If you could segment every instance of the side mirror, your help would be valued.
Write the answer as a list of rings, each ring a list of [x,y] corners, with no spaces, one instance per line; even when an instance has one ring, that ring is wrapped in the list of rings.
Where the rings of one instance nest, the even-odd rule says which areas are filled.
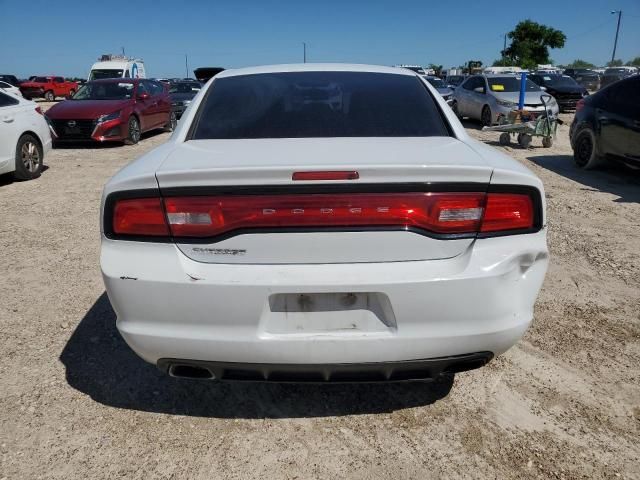
[[[137,98],[140,100],[148,100],[146,99],[150,98],[150,94],[145,92],[140,94],[139,94]]]
[[[483,87],[476,87],[475,89],[474,87],[474,92],[484,94],[485,92],[485,88]]]

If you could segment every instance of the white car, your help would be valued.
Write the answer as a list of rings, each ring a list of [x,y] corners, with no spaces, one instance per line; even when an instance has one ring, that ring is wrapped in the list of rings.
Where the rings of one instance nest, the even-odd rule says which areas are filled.
[[[44,157],[51,148],[52,142],[49,128],[41,110],[34,102],[12,94],[0,92],[0,174],[13,172],[15,179],[27,180],[39,177],[42,170]]]
[[[173,376],[225,380],[293,381],[388,381],[433,379],[442,374],[480,367],[515,344],[527,329],[548,264],[544,193],[541,181],[522,165],[493,148],[471,139],[438,93],[416,73],[398,68],[337,64],[300,64],[225,70],[198,93],[170,140],[123,168],[105,186],[102,202],[101,270],[121,335],[138,355]]]
[[[0,90],[18,96],[22,96],[20,91],[19,88],[18,88],[11,84],[0,80]]]

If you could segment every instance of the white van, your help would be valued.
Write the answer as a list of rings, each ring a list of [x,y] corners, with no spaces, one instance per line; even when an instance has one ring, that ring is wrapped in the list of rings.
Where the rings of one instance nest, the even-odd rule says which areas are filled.
[[[146,78],[146,75],[143,60],[139,59],[128,58],[124,56],[110,55],[103,55],[98,59],[99,61],[93,64],[88,77],[88,81],[106,78]]]

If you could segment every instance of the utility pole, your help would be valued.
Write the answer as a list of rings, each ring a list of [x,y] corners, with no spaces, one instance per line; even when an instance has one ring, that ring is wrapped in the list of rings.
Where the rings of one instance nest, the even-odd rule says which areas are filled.
[[[306,42],[303,42],[303,63],[306,63]]]
[[[186,74],[185,78],[189,78],[189,73],[188,60],[188,56],[189,55],[185,54],[185,68]]]
[[[121,48],[122,49],[122,53],[123,57],[127,56],[125,54],[125,49],[123,45]]]
[[[615,56],[616,52],[619,33],[621,20],[622,13],[622,9],[618,11],[611,11],[611,14],[618,14],[617,26],[612,56],[611,60],[612,62],[615,60]]]

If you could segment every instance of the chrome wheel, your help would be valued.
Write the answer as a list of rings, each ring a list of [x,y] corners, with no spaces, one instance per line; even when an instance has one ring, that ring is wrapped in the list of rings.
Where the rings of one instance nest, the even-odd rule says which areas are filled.
[[[21,157],[23,164],[28,172],[33,173],[39,170],[40,162],[40,154],[38,148],[36,144],[30,141],[28,141],[22,145],[21,152]]]
[[[170,131],[174,131],[177,125],[177,117],[175,112],[171,112],[170,117],[169,125],[169,129]]]

